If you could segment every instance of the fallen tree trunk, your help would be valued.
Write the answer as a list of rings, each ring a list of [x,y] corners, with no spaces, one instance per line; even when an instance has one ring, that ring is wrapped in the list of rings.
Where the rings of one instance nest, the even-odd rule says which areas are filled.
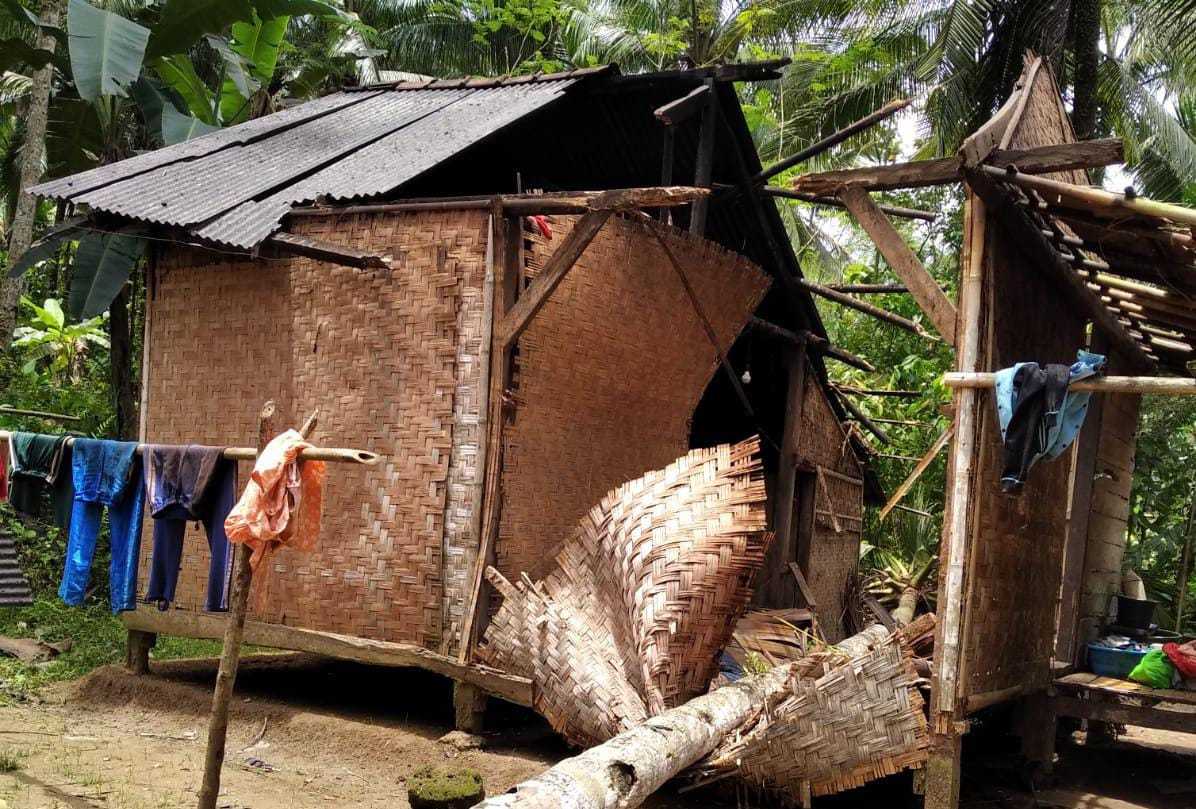
[[[540,775],[517,785],[513,791],[478,803],[475,809],[628,809],[636,807],[671,778],[711,753],[727,734],[743,726],[763,705],[785,692],[794,663],[787,663],[760,675],[744,678],[655,716],[605,742],[561,762]],[[860,657],[889,636],[888,630],[878,624],[834,646],[835,650],[849,657]]]

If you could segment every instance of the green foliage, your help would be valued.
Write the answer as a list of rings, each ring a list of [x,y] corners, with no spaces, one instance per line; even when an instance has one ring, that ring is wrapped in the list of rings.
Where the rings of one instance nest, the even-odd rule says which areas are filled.
[[[439,806],[466,799],[476,800],[484,795],[482,777],[477,771],[470,769],[450,769],[425,766],[412,773],[407,780],[409,795],[414,806],[428,805]]]
[[[20,302],[33,314],[33,324],[15,328],[13,346],[24,354],[25,362],[21,369],[26,375],[37,375],[43,367],[49,371],[51,381],[58,384],[80,381],[83,373],[82,361],[91,345],[109,349],[109,341],[103,329],[106,313],[75,324],[68,323],[59,301],[52,298],[46,300],[43,306],[38,306],[24,296]]]
[[[133,269],[141,258],[145,249],[145,241],[133,235],[88,233],[80,240],[75,257],[75,269],[70,291],[69,304],[72,314],[77,317],[92,318],[105,311],[127,281]]]
[[[51,644],[70,639],[71,649],[43,664],[28,664],[12,658],[0,658],[0,704],[23,699],[48,684],[77,678],[100,666],[120,663],[124,657],[125,629],[118,619],[109,612],[106,597],[91,596],[83,607],[68,607],[51,594],[38,596],[31,607],[0,610],[0,634],[17,637],[35,637]],[[219,641],[161,637],[153,651],[154,660],[192,657],[212,657],[220,654]]]
[[[98,9],[83,0],[68,0],[68,30],[72,74],[76,88],[83,99],[94,102],[102,95],[125,96],[140,74],[142,61],[150,34],[148,29],[117,14]]]

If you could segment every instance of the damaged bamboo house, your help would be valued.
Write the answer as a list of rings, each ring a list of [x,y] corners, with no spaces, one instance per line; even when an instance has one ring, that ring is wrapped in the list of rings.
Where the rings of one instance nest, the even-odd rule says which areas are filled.
[[[398,83],[350,89],[218,132],[34,188],[85,217],[80,227],[150,238],[141,411],[141,435],[219,445],[241,443],[255,435],[244,401],[275,400],[282,421],[319,408],[325,429],[386,459],[376,467],[352,469],[328,483],[322,545],[310,555],[277,554],[244,630],[248,643],[396,666],[421,666],[454,679],[458,723],[476,729],[487,693],[525,706],[538,703],[528,671],[478,658],[478,645],[502,601],[493,588],[539,578],[591,508],[616,487],[696,451],[753,441],[751,543],[736,547],[756,560],[753,569],[719,574],[735,607],[715,614],[724,625],[749,597],[756,606],[793,610],[832,641],[851,633],[845,597],[858,557],[864,500],[881,498],[839,395],[827,383],[825,362],[867,363],[828,343],[778,213],[752,178],[762,172],[733,83],[778,78],[777,63],[623,76],[611,67],[515,78]],[[226,617],[201,611],[208,564],[205,541],[190,533],[175,604],[167,612],[145,607],[125,615],[132,667],[142,671],[156,635],[221,637]],[[661,694],[691,693],[695,684],[660,683]]]

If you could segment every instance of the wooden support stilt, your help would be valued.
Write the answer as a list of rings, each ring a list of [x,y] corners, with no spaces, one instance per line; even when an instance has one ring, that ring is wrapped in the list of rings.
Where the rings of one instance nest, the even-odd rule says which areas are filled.
[[[488,699],[487,694],[476,685],[459,681],[455,681],[453,689],[453,697],[455,724],[455,729],[474,734],[479,734],[484,731],[485,721],[485,715]]]
[[[154,633],[131,629],[127,631],[125,664],[128,671],[136,675],[142,675],[150,673],[149,660],[150,651],[156,643],[158,637]]]

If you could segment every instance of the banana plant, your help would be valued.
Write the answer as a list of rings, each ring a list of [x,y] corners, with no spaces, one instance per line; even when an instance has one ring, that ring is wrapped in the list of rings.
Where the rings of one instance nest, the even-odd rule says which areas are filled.
[[[50,297],[40,307],[27,297],[22,297],[21,305],[30,311],[32,318],[31,325],[15,328],[13,345],[24,353],[25,359],[22,369],[24,373],[32,375],[38,373],[39,367],[46,365],[51,373],[59,378],[68,377],[74,383],[82,378],[82,363],[90,345],[108,349],[110,344],[103,327],[106,313],[72,324],[67,322],[67,317],[59,301]]]

